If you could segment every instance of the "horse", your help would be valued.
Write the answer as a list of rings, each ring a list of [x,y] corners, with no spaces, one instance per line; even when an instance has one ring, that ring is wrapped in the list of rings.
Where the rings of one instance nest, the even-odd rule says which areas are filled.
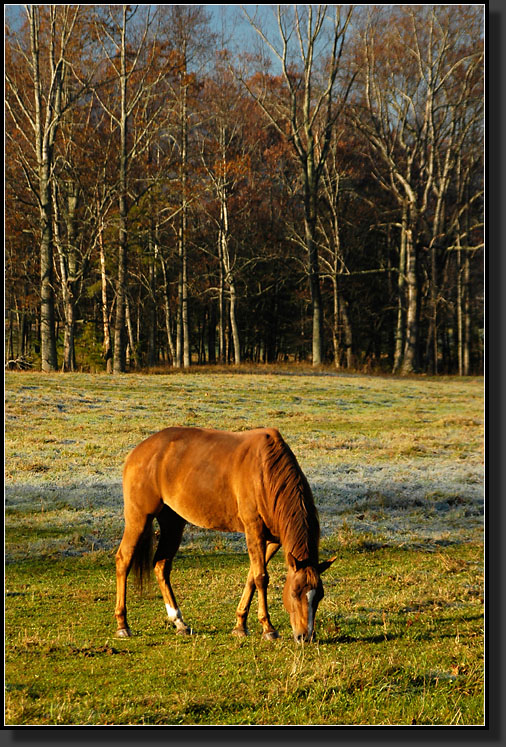
[[[236,636],[248,635],[247,619],[255,588],[258,594],[258,619],[262,627],[262,639],[273,640],[280,636],[270,621],[267,602],[268,573],[267,564],[282,545],[284,549],[287,572],[282,601],[289,615],[295,641],[300,643],[312,640],[317,608],[324,594],[321,575],[335,560],[319,561],[319,520],[311,489],[292,451],[276,428],[260,428],[239,432],[189,427],[169,427],[148,437],[133,449],[126,458],[123,471],[124,533],[116,555],[116,637],[127,637],[131,635],[126,616],[126,589],[128,572],[133,568],[140,581],[153,564],[169,620],[180,634],[190,634],[193,630],[184,621],[170,582],[172,563],[187,523],[208,529],[244,533],[250,562],[247,581],[236,611],[236,624],[232,632]],[[153,520],[156,516],[160,530],[158,546],[152,557]]]

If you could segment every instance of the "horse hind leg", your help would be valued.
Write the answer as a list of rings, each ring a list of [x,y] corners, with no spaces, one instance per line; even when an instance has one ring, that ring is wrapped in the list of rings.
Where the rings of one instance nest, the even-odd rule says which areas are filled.
[[[184,527],[186,522],[165,504],[157,517],[160,527],[160,536],[158,546],[153,560],[154,570],[162,595],[169,620],[176,628],[178,634],[191,634],[191,628],[187,626],[183,619],[170,583],[170,576],[173,559],[179,547],[182,538]]]
[[[116,600],[115,615],[117,622],[116,637],[128,637],[132,634],[127,622],[126,601],[126,587],[128,574],[135,559],[139,567],[146,563],[138,555],[148,553],[150,549],[150,544],[147,539],[151,532],[152,516],[143,516],[137,515],[126,517],[125,530],[120,545],[116,554]]]

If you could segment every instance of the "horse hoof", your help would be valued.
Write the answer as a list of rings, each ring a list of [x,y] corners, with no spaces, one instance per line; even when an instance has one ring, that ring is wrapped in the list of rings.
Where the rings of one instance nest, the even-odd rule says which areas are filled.
[[[131,632],[129,628],[123,628],[117,630],[115,636],[118,638],[124,638],[131,637]]]
[[[267,641],[271,641],[275,640],[279,638],[279,634],[278,632],[274,630],[275,631],[271,631],[263,633],[262,638],[262,639]]]
[[[232,631],[232,635],[236,636],[237,637],[245,637],[249,634],[246,628],[234,628]]]

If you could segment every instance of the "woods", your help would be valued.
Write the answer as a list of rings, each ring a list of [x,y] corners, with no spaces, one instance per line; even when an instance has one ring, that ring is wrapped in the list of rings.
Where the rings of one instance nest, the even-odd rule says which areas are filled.
[[[115,373],[144,368],[293,361],[333,364],[339,370],[468,375],[483,372],[484,147],[484,6],[245,6],[227,6],[221,28],[208,6],[10,6],[5,37],[6,139],[5,363],[12,367],[34,366],[44,371],[105,370]]]

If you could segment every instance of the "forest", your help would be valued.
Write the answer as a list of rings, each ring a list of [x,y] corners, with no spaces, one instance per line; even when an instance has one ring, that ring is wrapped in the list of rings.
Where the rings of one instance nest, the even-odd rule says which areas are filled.
[[[299,5],[287,6],[115,5],[31,5],[7,7],[5,38],[5,366],[18,370],[111,372],[300,361],[345,371],[471,375],[482,373],[484,338],[484,5]]]

